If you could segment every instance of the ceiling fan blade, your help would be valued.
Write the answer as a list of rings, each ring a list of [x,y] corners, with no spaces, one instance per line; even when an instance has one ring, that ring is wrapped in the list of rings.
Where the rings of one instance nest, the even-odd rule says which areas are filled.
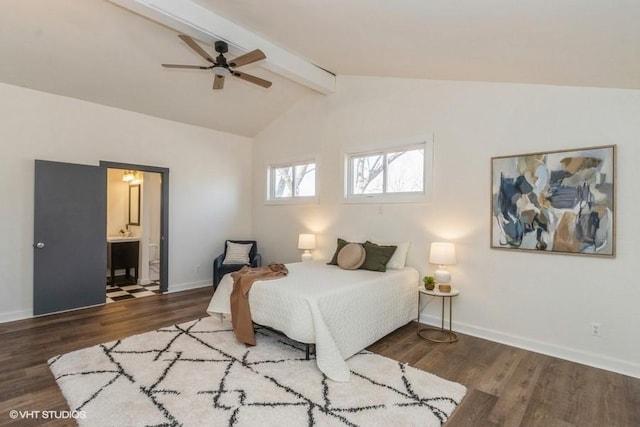
[[[245,65],[262,60],[266,58],[265,54],[259,49],[256,49],[229,61],[229,65],[232,67],[239,67]]]
[[[215,63],[215,59],[208,53],[189,36],[181,34],[177,36],[190,47],[205,59],[211,63]]]
[[[163,67],[168,68],[174,68],[193,69],[207,69],[210,67],[202,66],[190,65],[170,64],[161,64]]]
[[[272,83],[272,82],[265,80],[250,74],[244,73],[235,70],[231,72],[234,76],[254,84],[258,85],[262,87],[267,88],[271,87]]]
[[[213,85],[213,89],[215,90],[219,89],[223,89],[225,80],[225,76],[220,75],[216,74],[214,80]]]

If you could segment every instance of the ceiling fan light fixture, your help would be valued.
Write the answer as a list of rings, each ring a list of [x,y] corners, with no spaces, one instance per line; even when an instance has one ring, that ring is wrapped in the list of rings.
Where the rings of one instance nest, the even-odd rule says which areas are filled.
[[[212,69],[215,74],[221,76],[225,77],[231,75],[231,73],[229,69],[221,66],[214,66]]]

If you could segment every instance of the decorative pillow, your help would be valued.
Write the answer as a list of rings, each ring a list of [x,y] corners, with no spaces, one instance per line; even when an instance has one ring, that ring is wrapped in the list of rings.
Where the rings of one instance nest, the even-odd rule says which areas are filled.
[[[363,264],[360,268],[366,270],[384,272],[386,271],[386,265],[393,255],[396,249],[396,246],[382,246],[366,241],[363,246],[365,250],[366,254],[365,262]]]
[[[337,247],[335,252],[330,262],[326,263],[329,265],[338,265],[337,259],[339,253],[341,249],[349,243],[350,243],[343,239],[339,238],[337,240]]]
[[[251,243],[247,244],[243,244],[231,242],[228,241],[227,244],[226,254],[222,264],[250,264],[249,256],[249,252],[251,251],[253,244]]]
[[[337,259],[338,266],[343,269],[348,270],[353,270],[357,269],[361,267],[365,260],[366,254],[364,247],[360,244],[356,243],[348,243],[342,248],[338,254]]]
[[[408,252],[410,246],[410,242],[406,242],[394,243],[389,244],[384,242],[378,243],[384,245],[393,245],[397,246],[397,247],[391,258],[386,265],[387,269],[400,269],[404,268],[406,264],[406,260]]]

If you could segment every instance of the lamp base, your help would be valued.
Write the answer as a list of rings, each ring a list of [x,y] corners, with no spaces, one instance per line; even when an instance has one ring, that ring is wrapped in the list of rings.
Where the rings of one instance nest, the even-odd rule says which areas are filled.
[[[434,276],[437,282],[440,283],[446,283],[450,282],[451,278],[451,274],[450,272],[446,270],[446,267],[441,265],[438,270],[435,271]]]
[[[304,250],[306,251],[302,254],[301,259],[304,262],[312,261],[312,254],[308,251],[310,250]]]
[[[451,285],[445,284],[439,284],[438,287],[438,291],[444,293],[450,293],[451,291]]]

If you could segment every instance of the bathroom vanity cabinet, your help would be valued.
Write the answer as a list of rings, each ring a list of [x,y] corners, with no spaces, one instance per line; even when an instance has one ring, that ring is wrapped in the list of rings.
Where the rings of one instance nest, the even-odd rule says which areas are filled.
[[[108,239],[108,261],[110,273],[110,284],[137,284],[139,268],[139,248],[140,243],[138,239]],[[124,270],[126,275],[116,276],[116,270]]]

